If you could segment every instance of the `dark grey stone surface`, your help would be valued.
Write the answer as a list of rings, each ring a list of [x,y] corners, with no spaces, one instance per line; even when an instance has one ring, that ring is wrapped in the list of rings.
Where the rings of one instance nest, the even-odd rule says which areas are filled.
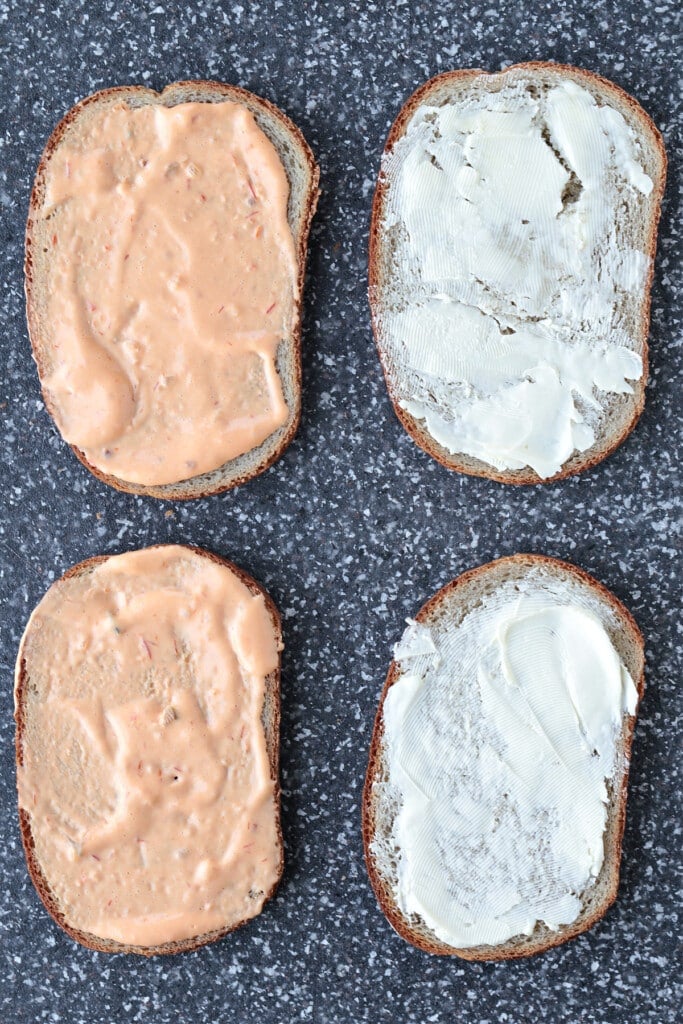
[[[680,14],[676,0],[655,3],[557,0],[553,3],[243,3],[0,2],[0,176],[3,381],[1,558],[3,672],[0,693],[0,1017],[3,1021],[152,1022],[451,1022],[530,1024],[542,1021],[659,1024],[681,1019],[678,876],[681,844],[681,700],[678,568],[680,513],[676,443],[680,435],[680,206]],[[653,293],[650,384],[645,415],[629,441],[596,470],[559,485],[520,490],[450,474],[414,446],[391,412],[371,336],[366,298],[366,233],[379,155],[390,123],[407,95],[432,73],[462,65],[498,69],[503,63],[536,58],[573,62],[606,75],[636,95],[664,133],[671,162]],[[26,334],[22,294],[22,237],[30,185],[41,148],[58,118],[78,99],[103,86],[137,81],[158,87],[186,77],[213,77],[240,84],[275,101],[302,127],[321,164],[323,193],[313,230],[305,307],[303,420],[296,441],[275,467],[237,492],[177,507],[116,493],[92,478],[61,441],[43,407]],[[27,616],[50,582],[76,560],[162,541],[193,542],[227,555],[264,582],[283,612],[285,632],[282,738],[283,816],[288,865],[278,894],[258,920],[212,947],[168,960],[109,957],[80,948],[51,923],[27,878],[16,824],[11,687],[16,647]],[[619,900],[600,924],[576,941],[526,962],[477,965],[425,956],[396,937],[378,909],[364,871],[359,824],[360,795],[377,696],[404,619],[450,577],[496,556],[520,551],[544,552],[574,561],[605,583],[632,609],[647,639],[648,688],[636,734]]]

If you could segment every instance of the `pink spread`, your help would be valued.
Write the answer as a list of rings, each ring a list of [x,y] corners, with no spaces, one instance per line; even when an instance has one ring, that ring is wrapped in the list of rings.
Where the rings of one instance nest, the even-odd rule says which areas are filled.
[[[246,107],[231,102],[129,107],[122,101],[87,114],[49,160],[41,216],[47,219],[46,304],[40,315],[49,362],[43,366],[43,384],[60,431],[98,470],[135,484],[160,485],[177,482],[215,469],[257,446],[287,422],[289,415],[275,363],[281,340],[292,331],[298,298],[296,250],[287,217],[289,182],[277,152]]]
[[[255,596],[229,568],[180,546],[164,546],[108,558],[89,573],[55,583],[37,607],[27,627],[22,650],[31,691],[25,699],[26,719],[18,778],[20,806],[29,813],[37,860],[68,921],[76,928],[120,943],[147,946],[182,940],[256,916],[280,874],[281,858],[277,827],[278,811],[262,721],[266,677],[278,667],[277,637],[262,594]]]

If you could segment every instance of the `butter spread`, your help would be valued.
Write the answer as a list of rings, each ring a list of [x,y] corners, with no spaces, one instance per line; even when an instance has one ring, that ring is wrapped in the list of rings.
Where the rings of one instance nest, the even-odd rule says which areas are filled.
[[[22,652],[31,693],[26,698],[21,766],[18,770],[19,803],[29,815],[37,860],[68,922],[78,929],[122,943],[149,946],[197,936],[255,916],[279,877],[281,861],[276,800],[262,720],[266,677],[278,667],[278,650],[273,625],[262,595],[255,596],[229,568],[182,547],[165,546],[108,558],[89,573],[56,582],[39,604],[27,626]]]
[[[42,379],[60,432],[98,469],[135,484],[162,485],[205,473],[254,448],[287,422],[289,415],[277,369],[278,346],[292,332],[298,295],[296,254],[287,216],[289,184],[277,151],[245,106],[229,102],[149,105],[133,109],[122,102],[90,114],[50,157],[42,210],[49,250],[43,320],[50,337]]]
[[[472,92],[461,103],[419,107],[382,168],[388,183],[384,229],[395,232],[394,287],[379,327],[389,349],[389,367],[399,402],[448,450],[472,455],[498,469],[532,468],[541,478],[554,475],[573,453],[592,446],[608,394],[632,393],[631,381],[642,377],[643,360],[622,311],[624,296],[644,289],[650,258],[630,244],[625,226],[638,218],[654,184],[641,167],[636,135],[616,109],[598,105],[589,92],[568,80],[542,91],[519,79],[495,92]]]
[[[638,692],[612,644],[596,608],[565,584],[504,583],[456,625],[442,623],[432,628],[412,621],[395,651],[401,674],[386,695],[383,716],[387,779],[398,805],[390,843],[398,868],[396,899],[403,913],[418,914],[442,941],[459,948],[502,943],[514,936],[531,934],[539,920],[554,930],[573,921],[580,912],[582,894],[597,876],[603,863],[608,794],[606,784],[618,768],[618,744],[624,713],[634,713]]]

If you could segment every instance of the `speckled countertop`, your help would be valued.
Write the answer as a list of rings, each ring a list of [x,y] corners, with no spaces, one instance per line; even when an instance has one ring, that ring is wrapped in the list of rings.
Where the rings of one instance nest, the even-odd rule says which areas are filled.
[[[662,1024],[682,1019],[676,881],[681,846],[681,733],[679,596],[680,508],[675,442],[680,424],[680,206],[680,17],[676,0],[579,3],[312,3],[74,3],[0,3],[0,203],[2,207],[3,493],[0,533],[3,686],[0,690],[0,1019],[7,1021],[129,1022],[409,1022]],[[556,486],[517,490],[451,474],[416,449],[391,412],[371,336],[366,299],[366,243],[372,191],[384,137],[404,98],[429,75],[455,66],[499,69],[502,64],[536,57],[576,63],[610,77],[637,97],[664,133],[671,161],[652,303],[651,378],[644,417],[626,444],[594,471]],[[212,77],[239,84],[275,101],[301,126],[321,165],[323,193],[312,233],[305,307],[303,419],[297,438],[276,467],[240,490],[207,500],[176,506],[119,494],[92,479],[59,438],[43,407],[26,336],[22,291],[22,236],[31,180],[42,147],[56,121],[78,98],[107,85],[141,81],[155,87],[187,77]],[[48,918],[27,877],[16,822],[11,688],[15,650],[27,615],[53,579],[81,558],[163,541],[193,542],[230,557],[264,583],[282,610],[285,630],[282,736],[283,820],[288,864],[277,896],[256,921],[217,944],[181,957],[149,961],[91,953],[73,943]],[[360,796],[377,697],[403,620],[443,583],[467,568],[514,551],[544,552],[574,561],[609,586],[633,611],[647,639],[648,690],[636,732],[619,899],[601,923],[576,941],[525,962],[477,965],[425,956],[396,937],[378,909],[364,871],[359,824]]]

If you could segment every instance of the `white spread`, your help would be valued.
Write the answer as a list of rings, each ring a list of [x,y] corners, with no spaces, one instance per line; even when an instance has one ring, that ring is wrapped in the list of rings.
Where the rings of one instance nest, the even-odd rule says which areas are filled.
[[[607,393],[629,393],[642,372],[642,359],[619,311],[626,296],[644,287],[650,258],[630,245],[625,230],[639,219],[653,183],[641,167],[635,134],[618,111],[597,104],[591,94],[570,80],[532,95],[528,82],[518,80],[494,93],[472,93],[458,105],[420,106],[383,167],[388,182],[385,230],[399,227],[396,255],[397,292],[382,319],[382,335],[391,341],[390,359],[400,403],[449,451],[470,454],[499,469],[532,468],[541,478],[555,474],[575,451],[591,447]]]
[[[638,691],[613,646],[593,604],[567,584],[544,582],[543,587],[529,583],[505,584],[455,626],[447,624],[433,630],[412,621],[395,651],[402,673],[388,692],[384,706],[384,742],[389,785],[399,804],[390,841],[398,862],[397,903],[406,914],[419,914],[440,939],[456,948],[502,943],[514,936],[531,934],[539,920],[554,930],[575,920],[581,908],[581,895],[601,871],[608,796],[606,782],[617,770],[617,745],[624,713],[634,713]]]

